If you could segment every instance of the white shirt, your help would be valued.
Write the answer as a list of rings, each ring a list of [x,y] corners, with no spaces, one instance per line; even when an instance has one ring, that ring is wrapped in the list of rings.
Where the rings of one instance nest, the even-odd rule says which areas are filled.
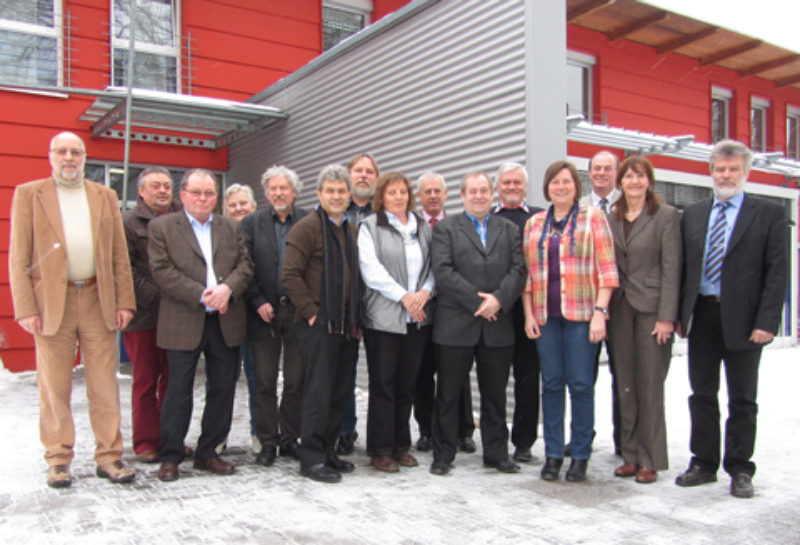
[[[206,262],[206,290],[214,287],[218,284],[213,265],[213,257],[211,231],[212,221],[213,214],[210,214],[208,219],[203,225],[188,212],[184,211],[192,228]],[[217,310],[212,307],[205,306],[207,311],[212,311]],[[202,303],[202,295],[200,300]]]

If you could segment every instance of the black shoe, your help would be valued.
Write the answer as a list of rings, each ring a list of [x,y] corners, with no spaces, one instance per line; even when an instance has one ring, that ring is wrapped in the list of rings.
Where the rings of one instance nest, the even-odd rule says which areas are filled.
[[[305,467],[301,466],[301,474],[315,481],[327,483],[337,483],[341,481],[341,475],[337,470],[330,467],[324,463],[319,463],[309,467]]]
[[[348,461],[340,459],[337,455],[333,457],[328,459],[326,463],[329,467],[341,473],[349,473],[353,472],[355,467],[354,464]]]
[[[565,476],[565,480],[571,482],[579,482],[586,479],[587,465],[588,467],[588,460],[580,460],[572,459],[570,466]]]
[[[530,448],[523,448],[517,447],[513,455],[513,460],[518,462],[527,463],[532,461],[533,457],[532,453]]]
[[[459,448],[462,452],[469,453],[473,453],[477,451],[476,445],[472,437],[465,437],[460,440]]]
[[[501,472],[506,473],[516,473],[520,472],[520,467],[512,462],[512,461],[507,458],[498,462],[484,462],[484,467],[491,467],[496,469]]]
[[[286,457],[293,458],[299,461],[299,446],[296,440],[292,440],[280,446],[279,453],[280,457]]]
[[[541,479],[548,481],[554,481],[559,477],[559,473],[563,463],[563,459],[553,458],[548,457],[541,471]]]
[[[732,496],[740,498],[749,498],[753,497],[754,492],[752,483],[752,479],[750,475],[743,473],[732,475],[731,481],[730,492]]]
[[[704,469],[699,465],[691,463],[687,470],[676,478],[675,482],[678,486],[687,487],[696,486],[717,481],[716,473]]]
[[[350,433],[344,434],[339,436],[336,448],[336,453],[340,455],[347,455],[352,454],[354,448],[354,444],[358,436],[357,430]]]
[[[416,449],[420,452],[429,452],[432,448],[432,440],[430,436],[425,435],[421,435],[418,440],[416,444]]]
[[[256,457],[255,462],[260,465],[267,467],[272,466],[276,458],[276,446],[263,446],[260,452]]]
[[[430,468],[430,473],[436,475],[440,476],[447,475],[450,470],[450,464],[446,462],[438,461],[434,460]]]

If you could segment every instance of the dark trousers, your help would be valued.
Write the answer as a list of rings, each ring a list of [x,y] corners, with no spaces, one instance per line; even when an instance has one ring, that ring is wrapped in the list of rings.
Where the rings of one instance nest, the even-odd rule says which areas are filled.
[[[432,433],[435,461],[450,463],[454,459],[458,445],[457,429],[458,411],[458,399],[465,379],[468,375],[474,358],[476,362],[478,382],[481,397],[480,406],[480,423],[484,462],[491,464],[499,462],[508,458],[508,432],[506,424],[506,392],[513,347],[486,347],[482,337],[477,345],[468,347],[454,346],[440,346],[439,359],[437,368],[438,380],[436,400],[432,423]]]
[[[131,403],[132,407],[133,451],[138,454],[148,450],[158,451],[161,446],[161,434],[160,427],[161,409],[168,383],[168,365],[166,351],[156,345],[156,329],[124,332],[123,341],[132,365],[133,375]]]
[[[721,447],[720,414],[717,397],[720,379],[720,362],[724,362],[728,396],[728,417],[726,422],[723,467],[728,474],[745,473],[752,476],[755,472],[755,465],[750,459],[754,451],[756,431],[758,369],[762,350],[761,346],[747,350],[728,350],[724,344],[719,305],[700,297],[695,305],[688,345],[689,376],[692,393],[689,399],[691,422],[690,448],[694,456],[692,462],[710,471],[715,471],[719,468]]]
[[[436,383],[435,379],[436,369],[440,347],[429,338],[424,350],[416,383],[414,399],[414,417],[418,425],[420,436],[432,437],[432,416],[434,408],[436,393]],[[460,439],[471,437],[474,431],[474,424],[470,378],[469,374],[466,375],[458,400],[457,433]]]
[[[256,391],[256,435],[263,446],[277,447],[299,439],[301,426],[303,386],[303,367],[301,354],[292,323],[295,310],[293,304],[275,306],[275,315],[270,323],[271,336],[266,339],[250,341],[253,349]],[[278,408],[277,386],[281,357],[283,351],[283,388]]]
[[[611,345],[611,341],[607,338],[605,342],[608,359],[608,365],[612,383],[612,418],[613,430],[612,434],[615,448],[615,452],[621,452],[621,417],[617,381]],[[597,344],[597,349],[594,366],[594,385],[598,379],[600,355],[602,350],[602,341]]]
[[[513,352],[512,361],[514,380],[514,397],[515,401],[511,437],[512,444],[521,449],[530,449],[538,437],[540,386],[540,367],[539,356],[535,341],[527,337],[524,332],[524,314],[521,300],[518,300],[513,307],[512,314],[516,339]]]
[[[161,413],[161,433],[162,447],[159,458],[163,462],[180,463],[184,457],[184,440],[189,428],[193,406],[194,380],[199,357],[201,353],[205,356],[207,385],[206,400],[201,423],[201,432],[195,452],[195,459],[204,460],[216,457],[215,447],[225,441],[231,426],[239,348],[226,346],[220,327],[218,315],[207,315],[201,341],[198,347],[192,351],[167,350],[170,378]]]
[[[327,321],[319,318],[312,327],[303,319],[295,325],[295,335],[300,346],[303,361],[304,377],[300,458],[303,467],[309,467],[321,463],[335,456],[335,444],[339,431],[339,426],[345,411],[353,371],[358,355],[358,339],[349,339],[342,335],[327,333]]]
[[[430,326],[419,328],[416,323],[409,323],[405,335],[364,328],[364,343],[366,350],[369,375],[369,397],[367,423],[367,451],[372,455],[390,455],[396,451],[408,451],[411,444],[409,422],[413,401],[414,389],[423,351],[430,335]]]

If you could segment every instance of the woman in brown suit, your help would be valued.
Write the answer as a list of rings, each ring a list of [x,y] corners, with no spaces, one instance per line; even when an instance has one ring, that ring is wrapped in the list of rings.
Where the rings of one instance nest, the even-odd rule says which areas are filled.
[[[643,157],[629,157],[619,168],[616,183],[622,194],[609,215],[609,223],[613,234],[620,286],[613,293],[609,311],[610,346],[614,362],[620,403],[622,455],[625,463],[615,470],[615,475],[621,477],[635,476],[638,483],[651,483],[657,479],[657,471],[668,468],[663,388],[669,365],[674,327],[678,310],[681,258],[680,215],[675,208],[661,203],[654,191],[654,176],[652,164]]]

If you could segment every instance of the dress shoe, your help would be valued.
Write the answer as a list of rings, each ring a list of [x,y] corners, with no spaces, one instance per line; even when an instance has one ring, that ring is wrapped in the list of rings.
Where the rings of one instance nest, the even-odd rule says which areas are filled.
[[[406,450],[402,450],[400,451],[395,451],[392,456],[397,463],[402,466],[407,467],[414,467],[419,465],[417,459]]]
[[[342,459],[337,456],[328,459],[326,463],[329,467],[335,470],[340,473],[349,473],[353,472],[355,468],[354,464],[348,461]]]
[[[421,435],[416,443],[416,449],[420,452],[429,452],[432,448],[432,441],[431,436]]]
[[[66,488],[71,486],[72,478],[69,471],[69,466],[66,464],[57,464],[49,467],[47,477],[47,483],[50,488]]]
[[[158,479],[164,482],[169,482],[178,480],[179,476],[178,464],[171,462],[162,462],[158,472]]]
[[[280,456],[285,457],[292,458],[298,460],[300,459],[299,452],[299,446],[296,441],[292,440],[280,446]]]
[[[488,462],[484,461],[484,467],[490,467],[496,469],[501,472],[506,473],[520,473],[520,467],[507,458],[497,462]]]
[[[690,464],[689,468],[682,474],[676,477],[675,483],[679,486],[686,487],[696,486],[717,481],[716,473],[704,469],[700,466],[696,464]]]
[[[255,462],[260,465],[267,467],[272,466],[275,460],[276,456],[276,447],[272,446],[262,446],[262,449],[256,457]]]
[[[731,479],[730,492],[732,496],[739,498],[749,498],[753,497],[754,492],[752,483],[752,479],[750,475],[743,473],[737,473]]]
[[[137,458],[139,462],[149,464],[153,463],[157,463],[159,460],[158,451],[151,449],[149,449],[137,454]]]
[[[579,482],[585,480],[588,464],[588,460],[578,460],[573,458],[564,480],[571,482]]]
[[[472,437],[465,437],[460,440],[459,448],[462,452],[467,453],[473,453],[477,451],[476,445]]]
[[[113,483],[121,484],[122,483],[129,483],[133,481],[135,477],[135,473],[131,470],[120,460],[115,460],[112,462],[98,464],[96,468],[96,474],[98,477],[107,479]]]
[[[340,435],[337,442],[336,449],[336,453],[340,455],[348,455],[353,453],[354,447],[355,442],[358,437],[357,430],[347,434]]]
[[[518,462],[527,463],[532,461],[533,457],[532,453],[530,448],[523,448],[517,447],[513,455],[513,460]]]
[[[559,473],[563,463],[563,459],[556,458],[552,458],[548,457],[541,471],[541,479],[548,481],[554,481],[559,477]]]
[[[618,477],[631,477],[636,475],[639,468],[638,464],[627,463],[615,468],[614,475]]]
[[[202,460],[195,458],[193,466],[196,469],[206,470],[218,475],[230,475],[234,473],[235,469],[234,465],[226,461],[219,457]]]
[[[636,474],[635,481],[641,484],[649,484],[655,482],[657,479],[657,472],[647,467],[641,467]]]
[[[337,483],[341,481],[341,476],[340,472],[324,463],[320,463],[306,467],[301,465],[301,474],[315,481],[327,483]]]
[[[399,471],[399,467],[397,463],[391,456],[385,455],[376,455],[371,457],[371,465],[380,471],[387,472],[395,472]]]
[[[448,474],[450,470],[451,465],[447,462],[438,461],[434,460],[430,468],[429,472],[434,475],[443,476]]]

